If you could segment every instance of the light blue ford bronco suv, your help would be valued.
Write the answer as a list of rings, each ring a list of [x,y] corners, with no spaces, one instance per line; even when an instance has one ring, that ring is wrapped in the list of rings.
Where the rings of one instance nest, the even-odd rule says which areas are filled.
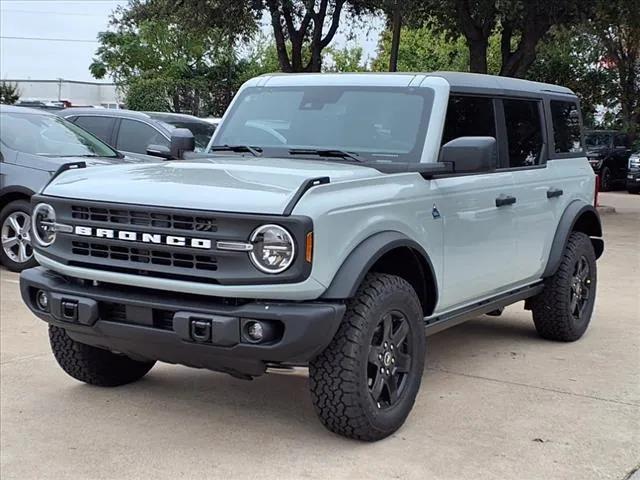
[[[148,153],[176,161],[85,169],[76,163],[53,179],[33,200],[33,234],[39,266],[21,274],[21,295],[34,314],[49,323],[50,342],[57,362],[70,376],[92,385],[115,386],[139,380],[159,361],[219,371],[250,380],[272,368],[308,367],[312,400],[322,423],[333,432],[361,440],[379,440],[401,427],[414,403],[422,379],[426,336],[482,314],[499,315],[505,306],[523,301],[541,338],[566,342],[580,339],[590,322],[596,294],[596,260],[603,252],[602,228],[594,203],[596,179],[584,152],[578,98],[567,88],[513,79],[461,73],[440,72],[420,74],[344,74],[268,75],[249,80],[236,95],[204,154],[194,154],[191,133],[176,129],[169,147],[149,145]]]

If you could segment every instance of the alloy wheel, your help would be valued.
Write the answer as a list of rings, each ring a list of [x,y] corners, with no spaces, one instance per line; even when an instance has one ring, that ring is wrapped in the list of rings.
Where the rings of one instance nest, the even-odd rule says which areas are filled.
[[[392,311],[383,316],[376,327],[369,348],[367,367],[367,382],[370,394],[377,408],[384,409],[394,406],[400,399],[404,390],[407,386],[412,357],[410,337],[411,333],[408,319],[401,311]]]
[[[16,211],[7,216],[3,222],[0,234],[1,245],[6,256],[14,262],[21,264],[28,262],[33,256],[30,231],[31,227],[31,216],[21,211]]]
[[[583,315],[590,298],[591,292],[591,280],[589,263],[585,256],[581,256],[575,266],[571,280],[570,301],[570,310],[571,314],[575,320],[580,321],[583,319]]]

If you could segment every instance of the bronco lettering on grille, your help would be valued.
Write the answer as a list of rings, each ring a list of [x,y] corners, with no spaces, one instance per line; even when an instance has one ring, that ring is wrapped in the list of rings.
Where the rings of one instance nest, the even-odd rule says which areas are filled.
[[[171,246],[188,247],[203,249],[211,249],[211,240],[196,238],[190,238],[179,236],[130,231],[88,227],[86,226],[75,226],[74,233],[82,236],[129,241],[153,244],[162,244]]]

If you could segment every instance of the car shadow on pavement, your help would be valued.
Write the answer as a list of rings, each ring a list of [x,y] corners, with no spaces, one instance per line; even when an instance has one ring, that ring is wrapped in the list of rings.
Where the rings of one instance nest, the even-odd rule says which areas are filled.
[[[310,435],[319,440],[331,436],[340,441],[350,442],[325,430],[316,417],[308,387],[308,377],[306,369],[299,368],[292,371],[276,371],[250,381],[237,379],[225,374],[158,363],[145,378],[136,383],[114,389],[105,389],[79,384],[57,392],[66,397],[65,401],[75,405],[82,411],[83,403],[87,407],[100,403],[106,416],[118,415],[124,402],[132,412],[140,411],[146,422],[169,425],[211,425],[210,435],[229,435],[228,431],[221,431],[220,425],[233,425],[234,436],[239,436],[238,441],[251,441],[257,424],[265,431],[275,431],[296,437],[303,435],[308,440]],[[481,317],[429,338],[427,342],[427,366],[455,362],[455,357],[473,355],[470,349],[476,348],[500,350],[520,341],[530,342],[538,339],[532,324],[506,318]],[[110,401],[109,397],[117,397],[117,401]],[[426,369],[425,376],[431,374]]]

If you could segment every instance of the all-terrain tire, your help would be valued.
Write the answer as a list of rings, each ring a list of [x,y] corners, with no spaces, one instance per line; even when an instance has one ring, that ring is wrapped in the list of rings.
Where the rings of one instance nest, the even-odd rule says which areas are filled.
[[[54,355],[58,363],[67,374],[78,380],[92,385],[109,387],[127,384],[139,380],[154,366],[155,362],[142,362],[98,348],[77,342],[70,338],[64,329],[50,325],[49,330],[50,344]]]
[[[584,334],[590,322],[595,302],[597,280],[596,259],[592,243],[586,234],[579,232],[572,232],[569,238],[559,267],[556,273],[545,280],[544,290],[532,299],[531,305],[535,327],[540,336],[551,340],[569,342],[577,340]],[[581,260],[588,268],[588,277],[581,280],[580,290],[588,288],[588,297],[584,303],[579,317],[574,316],[575,307],[571,304],[576,295],[575,288],[576,276]]]
[[[310,390],[315,409],[325,427],[338,434],[351,438],[368,441],[375,441],[387,437],[402,426],[413,406],[421,381],[424,366],[425,338],[422,308],[416,293],[410,284],[400,277],[387,274],[371,273],[366,276],[355,297],[348,302],[346,313],[338,330],[329,346],[309,364]],[[378,378],[379,368],[389,368],[387,376]],[[380,381],[385,385],[377,390],[372,375],[376,382]],[[372,363],[372,356],[382,362],[379,366]],[[374,400],[374,391],[378,392],[379,400]],[[391,322],[387,335],[387,321]],[[394,395],[391,381],[396,386]],[[384,341],[385,337],[389,339],[388,346]]]

